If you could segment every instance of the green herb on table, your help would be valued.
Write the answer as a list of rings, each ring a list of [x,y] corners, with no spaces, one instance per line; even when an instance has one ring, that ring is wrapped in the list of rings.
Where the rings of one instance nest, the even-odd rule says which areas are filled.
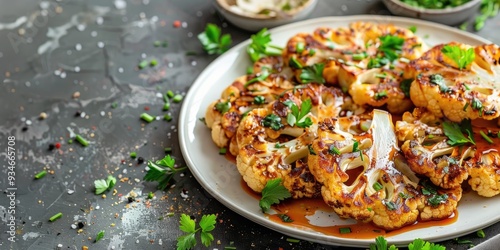
[[[52,222],[53,222],[61,218],[63,214],[60,212],[56,214],[49,218],[49,221]]]
[[[465,68],[474,61],[475,57],[475,53],[473,48],[465,49],[460,48],[459,46],[451,45],[445,45],[441,50],[442,53],[447,57],[453,60],[457,65],[460,70]]]
[[[47,171],[45,170],[43,170],[41,171],[34,176],[35,179],[40,179],[44,177],[47,173]]]
[[[216,54],[221,54],[228,50],[232,42],[230,34],[225,34],[221,36],[221,28],[216,25],[210,23],[206,25],[204,32],[199,34],[198,37],[203,46],[203,48],[209,55]]]
[[[270,44],[272,40],[269,32],[264,28],[255,34],[251,35],[251,44],[247,48],[247,52],[252,62],[256,62],[258,60],[263,57],[270,56],[278,56],[282,54],[283,48]]]
[[[95,194],[100,194],[104,192],[112,189],[116,183],[116,178],[109,174],[106,180],[102,179],[96,180],[94,182],[95,190]]]
[[[291,197],[291,195],[289,191],[282,185],[282,181],[281,178],[277,178],[267,182],[263,190],[262,191],[262,196],[259,202],[259,205],[262,210],[262,212],[265,212],[270,209],[271,205],[275,204],[279,204],[281,200]]]
[[[214,238],[211,232],[215,227],[216,219],[216,215],[212,214],[208,215],[203,215],[199,223],[199,227],[197,228],[194,220],[190,218],[190,216],[185,214],[181,214],[180,220],[180,224],[179,229],[185,233],[187,233],[177,238],[177,250],[186,250],[194,248],[196,246],[197,242],[196,236],[197,232],[201,231],[200,236],[202,244],[207,247],[213,242]]]
[[[150,123],[155,120],[155,117],[152,116],[147,113],[142,113],[140,116],[140,118],[148,123]]]
[[[162,190],[166,188],[173,177],[177,173],[182,171],[186,169],[186,167],[182,167],[178,168],[175,167],[175,160],[169,154],[162,159],[155,162],[151,161],[148,161],[148,167],[149,169],[143,179],[146,181],[154,181],[158,182],[158,189]]]
[[[75,138],[75,140],[81,144],[81,145],[85,147],[89,145],[89,142],[80,135],[76,135]]]
[[[486,237],[485,232],[481,229],[477,231],[476,234],[479,238],[485,238]]]
[[[105,234],[105,232],[106,231],[102,230],[100,231],[99,231],[96,237],[94,242],[97,242],[103,238]]]
[[[447,248],[443,246],[438,244],[437,244],[425,241],[421,239],[417,238],[418,239],[413,240],[413,242],[409,243],[408,248],[410,250],[444,250]],[[398,248],[394,245],[393,244],[389,246],[387,241],[383,236],[379,236],[375,239],[375,243],[371,243],[369,247],[370,250],[397,250]]]

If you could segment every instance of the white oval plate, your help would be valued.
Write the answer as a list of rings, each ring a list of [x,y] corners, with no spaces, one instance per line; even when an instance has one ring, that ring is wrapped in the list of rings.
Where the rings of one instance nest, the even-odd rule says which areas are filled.
[[[251,41],[247,40],[226,52],[210,64],[199,76],[190,89],[184,101],[179,118],[179,139],[183,155],[190,170],[201,185],[215,198],[230,209],[247,218],[268,228],[296,238],[326,244],[359,247],[367,247],[374,240],[344,238],[326,235],[314,231],[301,229],[276,223],[268,219],[260,210],[257,200],[243,190],[240,183],[241,178],[235,166],[224,157],[218,154],[218,149],[212,141],[210,131],[199,119],[204,117],[207,106],[220,97],[221,92],[239,76],[245,74],[246,68],[252,64],[245,50]],[[316,28],[323,26],[332,27],[348,26],[352,21],[366,21],[380,23],[392,23],[401,27],[416,26],[418,35],[430,46],[445,42],[456,41],[470,44],[491,43],[486,39],[446,26],[429,22],[406,18],[387,16],[362,15],[355,16],[318,18],[291,24],[270,30],[274,45],[284,46],[289,38],[300,32],[311,32]],[[414,230],[385,238],[392,244],[400,245],[407,244],[417,237],[430,241],[439,241],[458,237],[493,224],[500,220],[500,214],[497,207],[500,202],[500,196],[492,198],[483,198],[471,192],[463,196],[458,208],[458,220],[453,224]]]

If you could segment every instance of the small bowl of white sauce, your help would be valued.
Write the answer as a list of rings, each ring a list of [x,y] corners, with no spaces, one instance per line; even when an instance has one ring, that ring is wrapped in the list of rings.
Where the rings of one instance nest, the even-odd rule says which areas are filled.
[[[232,24],[246,30],[255,32],[260,30],[263,28],[270,28],[305,19],[309,16],[314,9],[318,1],[319,0],[215,0],[215,5],[218,11]]]

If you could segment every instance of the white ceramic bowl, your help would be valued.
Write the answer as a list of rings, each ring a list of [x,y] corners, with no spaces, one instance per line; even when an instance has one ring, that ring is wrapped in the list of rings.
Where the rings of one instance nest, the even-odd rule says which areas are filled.
[[[254,32],[262,29],[263,28],[271,28],[289,23],[306,19],[314,9],[318,1],[319,0],[309,0],[301,6],[289,11],[281,13],[275,16],[271,16],[264,14],[258,14],[236,11],[235,10],[233,5],[235,5],[235,0],[214,0],[215,7],[223,17],[224,17],[232,24],[243,29]]]
[[[451,8],[439,9],[427,9],[415,7],[409,5],[404,3],[399,0],[382,0],[391,13],[395,15],[410,17],[436,22],[448,25],[456,25],[461,23],[465,21],[472,15],[479,12],[478,11],[482,0],[472,0],[462,5],[455,7]]]

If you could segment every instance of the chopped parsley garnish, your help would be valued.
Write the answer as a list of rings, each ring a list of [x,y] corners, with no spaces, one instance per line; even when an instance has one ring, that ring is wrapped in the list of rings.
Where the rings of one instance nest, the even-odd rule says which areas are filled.
[[[387,92],[388,91],[384,90],[376,93],[375,94],[374,96],[375,100],[379,100],[384,98],[387,97]]]
[[[288,215],[284,214],[277,214],[277,215],[282,221],[283,222],[290,223],[294,221],[294,220],[289,217]]]
[[[282,54],[282,48],[275,46],[270,44],[271,40],[271,37],[266,28],[265,28],[256,33],[251,36],[252,43],[247,47],[247,52],[253,62],[255,62],[261,58],[267,56],[277,56]]]
[[[351,228],[347,227],[343,227],[345,228],[339,228],[339,233],[342,234],[346,234],[351,233]]]
[[[254,104],[261,105],[259,104],[264,104],[266,100],[264,96],[262,96],[258,95],[260,96],[255,96],[254,99]]]
[[[354,141],[353,146],[352,152],[355,153],[353,152],[358,152],[360,153],[360,157],[362,161],[364,161],[363,157],[363,153],[361,149],[359,149],[359,143],[358,141]]]
[[[435,194],[428,198],[428,200],[429,204],[433,206],[437,206],[442,203],[446,202],[447,198],[448,200],[448,196],[447,194],[443,194],[439,195],[440,194]]]
[[[178,168],[175,167],[175,160],[170,155],[166,155],[164,158],[155,162],[151,161],[148,161],[148,166],[149,170],[143,178],[143,180],[148,181],[158,181],[158,186],[157,188],[161,190],[166,189],[170,181],[176,173],[180,172],[186,169],[186,167],[182,167]]]
[[[476,234],[479,238],[485,238],[486,236],[483,230],[481,229],[477,231]]]
[[[460,48],[459,46],[453,45],[445,45],[441,50],[442,53],[446,56],[454,61],[457,65],[460,70],[467,67],[470,64],[474,61],[475,57],[475,53],[473,48],[465,49]]]
[[[249,86],[251,84],[258,82],[263,81],[267,79],[271,73],[269,69],[265,67],[263,67],[261,72],[257,74],[257,76],[253,78],[246,82],[244,86],[245,88]]]
[[[290,67],[296,69],[302,69],[303,67],[301,63],[294,57],[291,57],[288,64],[289,64]]]
[[[315,151],[314,150],[313,146],[310,144],[308,146],[309,154],[313,155],[317,155]]]
[[[392,62],[398,58],[400,54],[402,49],[402,45],[404,44],[404,38],[399,37],[397,36],[388,35],[380,37],[381,44],[378,50],[384,53],[384,55],[388,60]]]
[[[493,144],[494,143],[492,139],[485,133],[481,130],[480,129],[480,134],[483,138],[484,139],[490,144]]]
[[[277,179],[270,180],[267,182],[263,190],[262,191],[262,197],[259,202],[259,205],[262,210],[262,212],[266,212],[273,204],[279,204],[280,201],[291,197],[291,195],[289,191],[282,185],[282,181],[281,178],[275,178]]]
[[[262,125],[265,127],[270,127],[274,130],[278,131],[280,129],[284,126],[281,122],[281,118],[275,114],[268,114],[262,121]]]
[[[296,45],[296,51],[297,53],[301,53],[303,52],[305,47],[304,48],[304,43],[300,42],[299,41]]]
[[[470,123],[471,121],[467,119],[465,119],[459,124],[451,122],[444,122],[443,125],[443,129],[445,134],[448,138],[449,139],[447,143],[452,146],[456,146],[463,145],[469,143],[475,144],[475,143],[472,132],[472,127]],[[467,137],[463,134],[467,132]]]
[[[405,80],[401,81],[400,86],[401,89],[405,95],[405,97],[410,97],[410,91],[411,85],[413,81],[413,79],[403,79]]]
[[[429,80],[430,78],[430,82],[438,86],[439,86],[441,93],[445,93],[451,91],[451,90],[446,84],[442,75],[438,74],[432,74],[434,75],[430,75]]]
[[[325,83],[325,79],[323,77],[324,64],[322,63],[318,63],[313,65],[304,67],[301,72],[300,77],[301,82],[305,84],[308,83],[316,83],[323,84]]]
[[[411,26],[407,28],[413,33],[416,33],[417,29],[417,27],[415,26]]]
[[[474,97],[471,102],[471,107],[476,110],[481,110],[483,109],[483,105],[481,101],[478,99]]]
[[[339,149],[333,145],[332,144],[329,148],[329,153],[331,154],[340,155],[340,153],[341,153]]]
[[[377,191],[381,190],[383,187],[383,185],[379,182],[375,182],[373,185],[374,190]]]
[[[214,24],[208,23],[205,28],[204,32],[199,34],[198,37],[203,46],[203,48],[209,55],[216,54],[221,54],[228,50],[232,42],[230,34],[225,34],[221,36],[221,28]]]
[[[363,53],[357,53],[352,55],[352,59],[356,61],[359,61],[364,59],[368,57],[368,54],[365,52],[361,52]]]
[[[226,113],[227,112],[228,112],[231,107],[231,103],[228,101],[224,102],[219,102],[215,104],[215,106],[216,110],[222,114]]]
[[[394,202],[390,201],[386,201],[385,203],[385,207],[386,205],[387,209],[392,210],[396,210],[397,208],[396,204]]]
[[[188,250],[193,248],[197,245],[196,235],[198,231],[201,231],[200,236],[202,244],[207,247],[213,242],[214,238],[211,233],[215,228],[216,219],[216,215],[212,214],[208,215],[203,215],[199,223],[199,227],[197,228],[194,220],[190,218],[190,216],[185,214],[181,214],[180,221],[179,229],[187,234],[182,235],[177,238],[177,250]]]
[[[422,194],[423,194],[428,197],[427,202],[432,206],[437,206],[442,203],[446,202],[447,198],[448,200],[448,195],[446,194],[440,194],[437,192],[437,188],[433,184],[428,181],[421,182],[423,187],[422,190]]]
[[[111,175],[108,175],[106,180],[100,179],[101,180],[96,180],[94,181],[95,189],[95,194],[100,194],[108,190],[111,190],[114,186],[116,183],[116,178]]]
[[[288,113],[287,118],[287,122],[290,126],[294,126],[297,125],[297,127],[305,128],[310,126],[312,125],[312,121],[310,117],[306,117],[306,116],[310,111],[312,107],[312,103],[310,99],[305,100],[301,104],[300,111],[298,106],[293,102],[289,100],[285,101],[284,104],[291,109],[291,113]]]

